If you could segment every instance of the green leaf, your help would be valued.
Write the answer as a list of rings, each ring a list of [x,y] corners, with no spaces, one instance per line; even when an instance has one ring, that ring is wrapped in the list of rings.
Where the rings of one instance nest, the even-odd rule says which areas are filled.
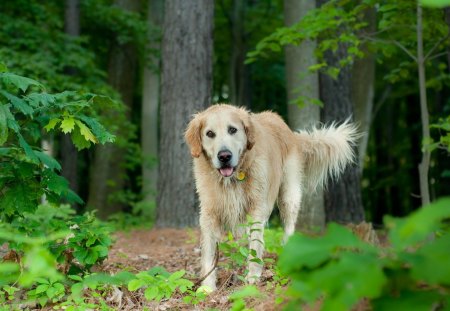
[[[186,271],[184,270],[180,270],[175,272],[169,276],[168,280],[173,282],[174,281],[179,279],[184,275]]]
[[[99,254],[96,250],[92,249],[91,248],[88,252],[87,256],[85,258],[85,263],[92,265],[96,263],[98,259],[99,255]]]
[[[436,306],[441,299],[442,301],[442,297],[435,292],[423,291],[403,291],[394,296],[385,295],[380,298],[373,301],[373,310],[394,311],[404,310],[425,311],[433,310],[433,306]]]
[[[0,64],[0,72],[7,72],[8,70],[7,66],[5,64],[1,63]]]
[[[109,142],[114,142],[115,138],[115,136],[111,134],[96,120],[92,118],[82,115],[80,115],[79,118],[81,120],[89,126],[95,136],[101,144],[103,144]]]
[[[81,135],[87,140],[85,141],[90,141],[94,143],[96,143],[98,142],[94,135],[93,135],[91,131],[85,124],[78,120],[75,121],[78,126],[80,130]]]
[[[449,6],[450,6],[450,0],[419,0],[422,6],[426,7],[437,8],[443,8]]]
[[[72,141],[77,149],[80,150],[85,149],[90,147],[91,145],[90,141],[88,141],[82,136],[78,127],[71,133],[71,137]]]
[[[8,189],[4,190],[0,198],[0,205],[2,209],[6,215],[12,215],[16,213],[22,214],[24,212],[31,212],[35,211],[37,207],[36,194],[33,187],[33,185],[23,182],[11,185]]]
[[[7,115],[7,106],[0,104],[0,146],[1,146],[7,141],[8,137]]]
[[[33,108],[28,105],[24,100],[9,93],[4,91],[0,91],[1,94],[10,101],[11,104],[18,110],[24,114],[27,115],[31,116],[32,115],[34,111]]]
[[[19,88],[22,92],[26,92],[29,87],[32,86],[38,86],[39,88],[43,88],[42,84],[32,79],[7,72],[2,72],[4,73],[0,73],[0,81],[2,81],[6,84],[13,85]]]
[[[45,92],[41,92],[43,93],[34,93],[30,94],[25,97],[26,99],[32,106],[37,107],[41,106],[46,107],[50,105],[55,103],[56,100],[54,95],[49,94]]]
[[[44,152],[38,151],[34,151],[34,152],[41,162],[45,165],[50,169],[55,169],[59,171],[61,170],[61,167],[59,163],[52,157],[46,153]]]
[[[145,285],[145,281],[141,279],[133,279],[135,280],[131,280],[128,284],[128,290],[131,291],[135,291],[140,288],[144,286]]]
[[[416,252],[414,262],[411,262],[411,274],[416,280],[423,281],[431,285],[439,285],[441,284],[450,285],[450,267],[449,263],[450,253],[450,234],[448,233],[441,237],[436,237],[431,241]]]
[[[69,185],[68,181],[64,177],[60,176],[51,170],[47,169],[43,174],[46,186],[47,186],[48,190],[57,194],[60,195],[68,190]]]
[[[293,235],[288,242],[280,255],[278,265],[283,273],[287,274],[306,268],[314,268],[322,264],[330,259],[335,251],[344,248],[352,248],[356,249],[370,247],[365,244],[346,228],[332,223],[329,226],[326,235],[319,238],[309,237],[297,234]]]
[[[62,129],[62,132],[66,134],[72,132],[75,126],[75,119],[72,117],[65,117],[61,122],[60,128]]]
[[[229,297],[231,300],[235,300],[252,297],[254,298],[258,298],[263,296],[256,286],[252,285],[248,285],[232,293]]]
[[[50,120],[46,126],[44,126],[44,129],[48,132],[52,130],[60,121],[61,123],[61,119],[57,118],[54,118]]]
[[[51,285],[47,284],[42,284],[38,286],[37,286],[35,290],[36,295],[37,294],[45,292],[49,287]]]
[[[425,207],[423,207],[412,213],[406,218],[395,218],[388,216],[385,217],[384,221],[386,225],[390,230],[389,235],[389,240],[396,249],[404,249],[413,246],[422,241],[430,237],[430,234],[441,226],[442,219],[443,220],[450,217],[450,198],[445,198],[436,201]]]
[[[150,286],[145,290],[144,295],[146,299],[151,301],[152,300],[156,299],[159,293],[159,288],[156,286]]]
[[[23,149],[26,155],[29,159],[31,161],[38,164],[39,160],[38,158],[32,149],[20,133],[17,133],[17,134],[19,138],[19,143],[20,145]]]

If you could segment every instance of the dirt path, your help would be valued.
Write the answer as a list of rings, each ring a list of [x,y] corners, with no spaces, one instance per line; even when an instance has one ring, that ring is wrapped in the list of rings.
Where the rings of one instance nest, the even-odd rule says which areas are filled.
[[[129,232],[120,232],[115,234],[116,240],[110,252],[109,258],[104,263],[102,269],[112,273],[126,269],[131,272],[136,273],[140,271],[144,271],[156,266],[163,266],[167,271],[172,272],[183,269],[187,272],[185,277],[194,281],[200,276],[200,232],[195,229],[152,229],[150,230],[133,230]],[[120,304],[120,310],[142,310],[145,306],[151,310],[207,310],[212,308],[220,310],[229,310],[231,303],[227,300],[230,293],[243,284],[233,278],[229,271],[220,270],[219,275],[219,290],[207,297],[205,301],[195,306],[183,303],[180,295],[159,303],[149,302],[143,297],[142,293],[125,293]],[[276,310],[273,305],[273,296],[262,300],[251,302],[251,306],[257,310]],[[262,293],[266,293],[265,284],[258,285]]]

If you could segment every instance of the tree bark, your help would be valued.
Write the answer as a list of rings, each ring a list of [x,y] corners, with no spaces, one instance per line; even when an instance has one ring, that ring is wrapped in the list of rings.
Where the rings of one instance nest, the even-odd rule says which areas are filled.
[[[313,41],[307,41],[297,46],[286,46],[285,51],[285,66],[287,90],[288,108],[288,120],[290,127],[294,130],[306,129],[311,128],[320,122],[320,107],[311,103],[305,103],[305,107],[300,107],[293,102],[300,96],[304,96],[308,98],[319,99],[319,82],[318,73],[312,73],[308,71],[308,68],[316,63],[314,52],[317,43]],[[325,223],[325,214],[323,196],[323,190],[319,189],[316,193],[305,192],[302,199],[302,203],[297,222],[297,228],[301,230],[309,230],[315,228],[322,228]],[[315,9],[315,1],[307,0],[284,0],[284,9],[285,25],[289,27],[299,21],[310,10]]]
[[[196,196],[192,170],[192,160],[184,139],[184,131],[192,114],[209,106],[212,98],[212,67],[214,2],[209,0],[186,1],[182,0],[166,0],[164,30],[162,48],[162,80],[160,118],[161,122],[159,158],[158,198],[157,203],[157,226],[164,227],[178,227],[193,226],[198,224],[198,200]]]
[[[61,135],[61,142],[60,150],[61,158],[61,166],[62,168],[61,175],[66,178],[69,182],[70,187],[74,192],[78,193],[79,189],[78,176],[78,152],[69,135]],[[66,0],[65,9],[65,33],[75,37],[80,35],[80,19],[79,0]],[[67,74],[70,75],[76,75],[74,68],[66,68]]]
[[[362,203],[360,179],[361,172],[357,164],[349,166],[338,180],[328,182],[327,190],[325,192],[325,200],[326,222],[352,223],[358,223],[364,220],[364,211]],[[347,66],[341,69],[337,79],[334,79],[329,76],[324,74],[320,74],[320,93],[321,99],[324,104],[323,115],[323,121],[328,124],[332,122],[342,122],[353,115],[353,105],[351,99],[351,68]],[[340,60],[346,58],[346,48],[341,42],[335,54],[329,51],[325,53],[326,63],[331,66],[338,66]],[[355,152],[357,153],[356,147]]]
[[[151,202],[156,200],[156,192],[158,172],[157,160],[158,148],[158,112],[160,89],[160,58],[154,55],[153,50],[160,50],[160,42],[155,40],[155,38],[149,38],[150,54],[148,55],[149,59],[149,63],[145,62],[143,82],[142,117],[141,118],[141,143],[143,163],[142,164],[142,191],[145,202]],[[162,0],[148,0],[148,13],[147,18],[149,27],[160,27],[163,19],[163,6],[164,4]]]
[[[117,145],[108,144],[101,146],[96,146],[94,158],[91,170],[91,175],[88,204],[89,208],[94,208],[98,210],[98,216],[103,219],[114,213],[122,211],[124,204],[116,200],[110,200],[110,195],[123,190],[126,178],[126,169],[124,164],[126,151]],[[108,82],[112,86],[120,93],[123,102],[126,108],[123,116],[118,111],[108,111],[107,117],[112,120],[123,120],[122,122],[129,120],[132,109],[137,63],[137,53],[135,47],[130,42],[123,45],[116,44],[112,47],[109,58],[108,71]],[[117,0],[114,4],[123,9],[133,11],[138,11],[140,4],[140,0]],[[124,124],[117,124],[117,131],[115,134],[121,138],[126,130]]]
[[[359,126],[360,130],[363,134],[360,139],[358,145],[358,158],[359,166],[362,172],[364,165],[364,161],[366,153],[372,117],[374,93],[375,81],[375,56],[363,45],[362,49],[365,54],[364,58],[355,60],[352,70],[352,99],[354,107],[354,117],[355,121]],[[376,13],[375,8],[370,8],[364,13],[364,18],[368,25],[364,30],[373,33],[376,29]]]
[[[422,8],[419,2],[417,4],[417,59],[419,83],[420,103],[422,127],[422,159],[419,165],[420,192],[421,194],[422,206],[429,204],[430,200],[428,176],[430,161],[430,152],[426,145],[427,145],[430,139],[429,120],[429,116],[427,102],[425,68],[425,60],[423,48],[423,36],[422,13]]]
[[[244,24],[245,16],[245,8],[246,4],[245,1],[239,0],[233,0],[232,3],[231,23],[232,45],[230,71],[230,95],[231,103],[237,106],[246,106],[250,109],[248,84],[249,82],[249,75],[247,67],[244,63],[246,55],[245,32]]]

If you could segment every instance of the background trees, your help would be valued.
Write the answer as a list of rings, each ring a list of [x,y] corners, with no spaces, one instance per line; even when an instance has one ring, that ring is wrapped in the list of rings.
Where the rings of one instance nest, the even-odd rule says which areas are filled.
[[[53,136],[55,155],[62,160],[64,174],[83,199],[105,219],[117,211],[142,215],[155,214],[153,201],[158,197],[158,224],[175,226],[196,224],[195,196],[188,155],[182,140],[182,133],[190,115],[214,102],[234,102],[257,111],[268,109],[278,111],[295,129],[319,122],[339,121],[352,114],[366,134],[359,147],[359,169],[355,167],[336,187],[348,188],[348,200],[342,199],[342,191],[333,192],[335,186],[329,185],[327,198],[336,193],[335,205],[328,205],[326,216],[328,220],[357,221],[364,217],[380,224],[384,214],[403,215],[421,205],[418,166],[423,154],[430,153],[429,183],[431,200],[449,193],[450,186],[448,152],[445,145],[449,112],[448,9],[422,9],[422,32],[417,29],[417,4],[409,1],[362,1],[355,4],[345,0],[329,0],[316,10],[312,1],[267,0],[249,1],[220,0],[208,5],[202,2],[164,2],[158,1],[66,0],[67,5],[55,0],[43,2],[18,0],[0,3],[0,61],[13,71],[44,82],[50,91],[58,92],[67,89],[111,96],[117,104],[98,101],[95,112],[101,121],[117,135],[118,147],[107,146],[76,153],[61,133]],[[427,105],[430,123],[430,138],[423,140],[419,90],[424,86],[427,96]],[[156,181],[149,162],[160,163],[159,189],[155,192]],[[425,81],[419,89],[418,64],[426,71]],[[422,62],[416,52],[421,40],[423,45]],[[159,156],[155,159],[156,141],[160,144]],[[307,108],[299,109],[293,102],[306,104]],[[317,59],[310,63],[301,62],[304,54],[307,60]],[[162,61],[162,85],[158,80]],[[292,3],[311,7],[289,7]],[[158,107],[159,89],[161,99]]]
[[[184,131],[192,115],[196,112],[204,109],[210,105],[212,96],[212,57],[213,47],[212,43],[214,7],[212,1],[206,0],[189,2],[182,0],[171,0],[165,2],[164,32],[162,46],[162,75],[161,98],[161,129],[159,160],[157,226],[192,226],[198,224],[198,207],[192,175],[191,159],[184,140]]]

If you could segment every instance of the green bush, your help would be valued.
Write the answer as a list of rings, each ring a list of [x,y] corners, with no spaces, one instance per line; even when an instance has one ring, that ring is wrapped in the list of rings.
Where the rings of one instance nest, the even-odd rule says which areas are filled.
[[[60,164],[42,149],[43,129],[49,131],[58,131],[71,136],[73,142],[78,149],[88,148],[93,143],[101,143],[112,142],[115,138],[96,120],[93,105],[107,105],[113,103],[109,98],[80,92],[65,92],[54,94],[47,93],[45,87],[37,81],[8,72],[6,66],[0,65],[0,222],[0,244],[7,243],[13,258],[11,262],[0,263],[0,299],[14,305],[23,299],[37,301],[43,306],[49,301],[56,302],[66,295],[65,279],[61,272],[77,273],[88,270],[94,264],[106,258],[111,241],[109,237],[110,230],[98,221],[92,212],[77,216],[69,205],[61,205],[61,202],[83,202],[69,187],[67,180],[58,174],[61,169]]]
[[[388,246],[380,247],[364,243],[346,228],[332,223],[323,237],[312,237],[296,234],[290,239],[280,256],[278,266],[284,275],[289,275],[292,281],[287,292],[292,300],[287,309],[297,309],[298,303],[313,304],[323,297],[322,310],[349,310],[363,298],[368,298],[375,310],[429,310],[433,307],[450,307],[450,233],[447,221],[450,217],[450,199],[442,199],[413,213],[405,218],[385,217],[385,224],[388,229]]]

